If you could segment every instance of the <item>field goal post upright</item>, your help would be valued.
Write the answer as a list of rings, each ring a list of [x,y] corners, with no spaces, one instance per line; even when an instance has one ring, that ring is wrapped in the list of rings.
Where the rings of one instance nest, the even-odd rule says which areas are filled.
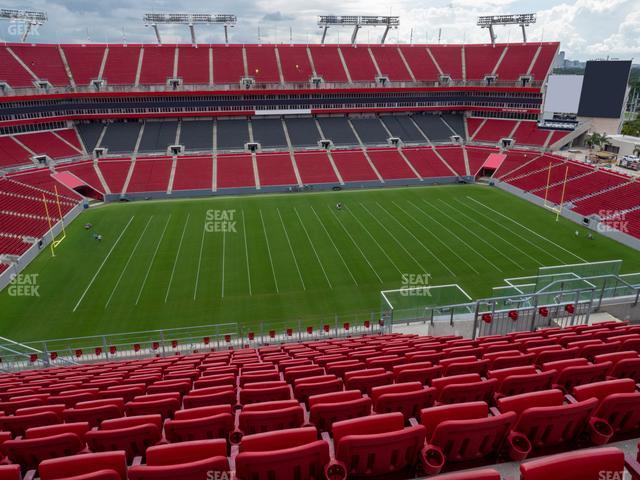
[[[543,203],[544,207],[549,209],[556,213],[556,222],[558,222],[563,209],[566,191],[566,186],[568,179],[569,167],[568,163],[565,168],[564,178],[562,182],[562,189],[560,203],[555,207],[548,199],[548,194],[550,189],[558,185],[551,185],[551,171],[554,167],[551,161],[549,163],[547,177],[545,188],[544,202]]]
[[[66,238],[66,229],[64,221],[64,217],[61,206],[59,193],[56,185],[54,185],[56,204],[61,225],[62,232],[62,236],[58,239],[55,238],[55,234],[53,230],[57,222],[53,222],[49,209],[48,202],[45,193],[43,193],[43,201],[48,224],[49,228],[49,232],[51,236],[51,241],[50,245],[52,257],[55,257],[55,250]]]

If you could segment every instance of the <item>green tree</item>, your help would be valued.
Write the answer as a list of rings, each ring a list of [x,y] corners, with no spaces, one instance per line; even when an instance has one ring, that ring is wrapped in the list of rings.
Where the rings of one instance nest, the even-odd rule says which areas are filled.
[[[595,147],[599,147],[599,149],[603,149],[605,145],[609,145],[610,141],[606,134],[602,134],[595,132],[587,137],[585,141],[586,145],[591,149]]]

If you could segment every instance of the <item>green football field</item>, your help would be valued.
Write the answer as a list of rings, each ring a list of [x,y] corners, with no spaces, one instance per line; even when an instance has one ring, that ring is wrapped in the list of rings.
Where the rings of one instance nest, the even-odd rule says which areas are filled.
[[[555,214],[489,186],[455,186],[228,197],[193,200],[154,201],[105,205],[85,211],[70,227],[54,258],[47,249],[23,273],[36,275],[37,295],[13,296],[9,288],[0,293],[0,328],[3,336],[19,340],[35,340],[233,322],[256,326],[311,324],[342,318],[367,318],[380,311],[380,290],[405,287],[407,279],[429,278],[430,285],[458,284],[473,297],[490,296],[492,287],[503,284],[503,278],[535,275],[539,267],[623,258],[623,271],[640,271],[640,256],[638,252],[599,235],[589,241],[585,230],[562,218],[556,223]],[[92,237],[94,232],[103,236],[101,243]],[[90,231],[83,228],[88,222],[94,226]]]

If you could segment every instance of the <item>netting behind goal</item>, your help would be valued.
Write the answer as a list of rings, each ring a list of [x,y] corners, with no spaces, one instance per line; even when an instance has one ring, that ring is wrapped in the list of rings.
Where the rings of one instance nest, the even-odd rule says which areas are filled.
[[[381,291],[381,310],[388,314],[392,313],[394,321],[399,321],[416,319],[425,317],[430,309],[441,307],[459,305],[465,305],[472,301],[471,297],[457,284],[451,285],[415,287],[410,287],[393,290]],[[464,311],[464,306],[460,308]]]

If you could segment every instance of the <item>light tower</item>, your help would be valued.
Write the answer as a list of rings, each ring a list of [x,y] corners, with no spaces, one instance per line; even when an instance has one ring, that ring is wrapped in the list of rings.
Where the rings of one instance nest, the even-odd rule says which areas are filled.
[[[4,19],[16,23],[20,22],[25,26],[22,33],[21,42],[24,43],[34,27],[40,26],[47,22],[48,18],[47,14],[45,12],[37,11],[16,10],[8,9],[0,9],[0,19]]]
[[[493,26],[519,25],[522,28],[523,42],[527,43],[526,27],[536,23],[536,14],[513,14],[511,15],[481,16],[478,18],[477,25],[483,28],[488,28],[490,35],[492,44],[495,44],[497,38]]]
[[[390,28],[398,28],[399,24],[399,16],[346,16],[324,15],[319,17],[318,25],[323,31],[321,43],[324,44],[329,26],[353,26],[354,28],[351,38],[351,44],[355,44],[359,29],[363,27],[369,27],[382,26],[386,27],[381,39],[381,43],[384,44]]]
[[[225,43],[228,43],[228,28],[236,26],[237,18],[235,15],[223,14],[185,14],[181,13],[173,14],[163,14],[149,13],[144,15],[143,20],[146,26],[151,26],[155,32],[158,44],[162,44],[162,42],[158,26],[159,24],[170,25],[187,25],[190,31],[192,43],[195,45],[197,43],[196,39],[195,28],[195,24],[218,25],[224,26],[225,39]]]

